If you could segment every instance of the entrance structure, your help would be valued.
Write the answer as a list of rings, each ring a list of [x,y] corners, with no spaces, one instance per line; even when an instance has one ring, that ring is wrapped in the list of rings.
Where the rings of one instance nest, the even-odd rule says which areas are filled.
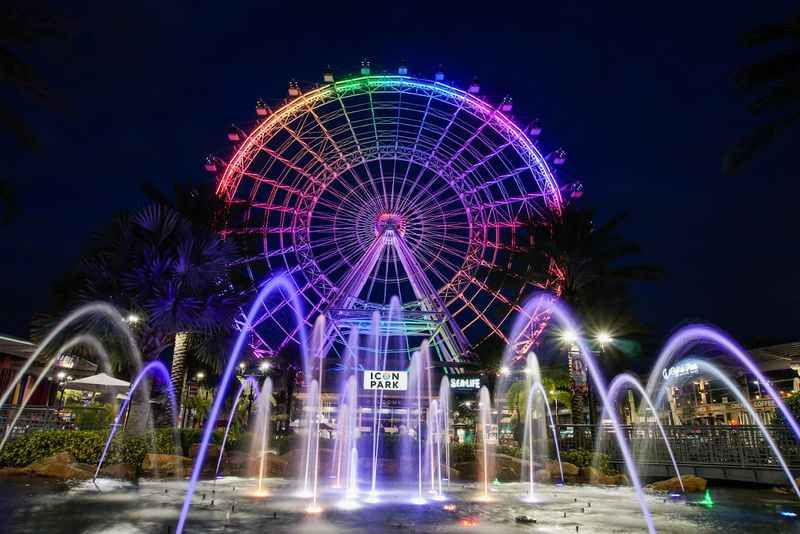
[[[335,82],[332,72],[325,73],[326,83],[304,92],[296,82],[289,85],[289,98],[274,110],[260,100],[257,106],[259,121],[248,135],[234,127],[228,137],[238,144],[231,161],[209,160],[209,169],[220,170],[217,191],[228,207],[223,234],[238,234],[248,252],[238,262],[256,285],[272,272],[287,271],[294,278],[303,298],[307,325],[320,313],[328,314],[329,330],[341,341],[355,324],[365,331],[375,310],[382,315],[384,333],[408,336],[408,346],[419,346],[415,338],[428,338],[440,362],[462,362],[471,348],[493,334],[506,341],[503,327],[513,311],[523,312],[515,303],[528,287],[500,285],[488,279],[497,265],[513,271],[515,253],[529,238],[521,223],[561,210],[561,193],[546,160],[533,143],[540,127],[521,128],[509,117],[513,106],[509,97],[494,105],[486,102],[476,81],[465,92],[446,83],[441,74],[432,82],[404,75],[372,75],[366,63],[360,76]],[[298,335],[289,316],[291,303],[266,303],[255,327],[269,321],[278,337],[254,333],[255,351],[270,355]],[[536,311],[528,316],[530,333],[519,351],[526,352],[547,319]],[[402,314],[388,314],[390,297],[399,296]],[[542,285],[552,288],[554,279]]]

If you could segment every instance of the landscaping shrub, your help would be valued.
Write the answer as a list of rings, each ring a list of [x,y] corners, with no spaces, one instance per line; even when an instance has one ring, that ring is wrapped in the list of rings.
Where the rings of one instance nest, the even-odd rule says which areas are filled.
[[[496,454],[502,454],[510,456],[517,458],[521,458],[521,449],[514,445],[498,445],[496,448]]]
[[[474,444],[464,443],[453,443],[451,446],[451,463],[455,464],[458,463],[475,461],[476,457],[476,448]]]
[[[300,436],[296,434],[289,434],[291,435],[282,436],[273,438],[270,448],[277,450],[279,455],[283,455],[292,450],[301,446]]]
[[[98,430],[107,429],[111,424],[115,416],[114,407],[108,403],[93,402],[87,406],[80,405],[80,404],[66,406],[75,416],[74,422],[77,428],[81,430]]]
[[[561,458],[562,462],[571,463],[579,467],[588,467],[593,465],[605,473],[609,472],[609,460],[607,455],[583,449],[576,449],[561,452]]]
[[[0,467],[22,467],[61,452],[69,452],[79,463],[96,464],[99,460],[108,436],[108,431],[56,430],[30,432],[9,442],[0,453]],[[115,435],[110,447],[106,463],[128,463],[138,472],[148,451],[166,454],[174,454],[173,429],[157,429],[154,434],[135,435],[131,433],[120,432]]]

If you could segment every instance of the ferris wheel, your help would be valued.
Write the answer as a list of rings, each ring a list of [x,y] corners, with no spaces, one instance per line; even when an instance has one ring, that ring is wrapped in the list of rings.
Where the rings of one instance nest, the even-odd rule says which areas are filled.
[[[206,168],[219,171],[217,193],[228,205],[223,235],[236,235],[247,251],[238,262],[256,286],[272,272],[289,272],[299,289],[307,325],[324,312],[339,335],[353,324],[363,326],[376,311],[386,317],[391,297],[398,296],[402,311],[401,330],[430,339],[441,361],[462,362],[470,349],[492,334],[506,340],[507,321],[516,310],[520,295],[531,288],[490,283],[490,276],[497,266],[512,270],[515,252],[529,239],[521,221],[537,220],[562,209],[562,195],[546,158],[536,149],[537,124],[521,129],[510,116],[513,105],[509,97],[494,105],[481,95],[477,79],[464,91],[446,83],[440,71],[434,81],[410,77],[402,66],[397,75],[371,74],[369,64],[363,63],[360,76],[335,81],[332,71],[325,72],[324,83],[305,91],[295,82],[289,84],[288,98],[273,110],[262,101],[257,102],[258,123],[248,135],[233,126],[228,135],[238,146],[228,163],[209,158]],[[266,305],[255,325],[255,349],[268,355],[298,335],[287,315],[292,305],[288,300]],[[536,311],[529,318],[529,347],[547,319]],[[281,334],[273,337],[259,333],[267,330]]]

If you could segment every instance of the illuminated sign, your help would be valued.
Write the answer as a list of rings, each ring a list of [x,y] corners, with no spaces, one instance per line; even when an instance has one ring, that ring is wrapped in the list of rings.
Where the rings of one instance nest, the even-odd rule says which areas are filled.
[[[697,363],[688,362],[690,363],[681,364],[662,370],[662,375],[665,380],[698,373],[699,369]]]
[[[450,388],[453,389],[467,389],[476,390],[480,389],[481,385],[481,380],[477,377],[454,377],[449,380]]]
[[[364,371],[363,386],[364,390],[379,390],[402,391],[407,390],[408,384],[408,375],[407,371]]]

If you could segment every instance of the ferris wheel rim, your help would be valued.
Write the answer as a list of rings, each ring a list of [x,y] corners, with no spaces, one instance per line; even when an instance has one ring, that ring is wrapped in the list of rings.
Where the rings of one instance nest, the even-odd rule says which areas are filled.
[[[319,103],[332,94],[341,100],[343,92],[352,91],[354,95],[375,86],[389,87],[406,86],[432,91],[430,99],[439,94],[457,100],[488,117],[485,122],[500,126],[511,140],[520,156],[527,155],[528,159],[525,163],[530,169],[541,192],[541,196],[547,209],[560,212],[563,201],[556,181],[542,154],[517,124],[497,108],[467,92],[439,82],[401,75],[367,75],[323,85],[299,96],[279,108],[255,128],[237,149],[220,178],[216,193],[228,201],[232,201],[240,180],[245,176],[253,159],[258,153],[257,145],[273,130],[281,128],[304,110],[312,112]],[[292,218],[292,224],[305,225],[294,237],[307,240],[309,251],[311,246],[312,219],[319,197],[315,197],[305,209],[305,217]],[[467,256],[483,254],[484,250],[477,251],[470,249],[464,252],[464,263],[456,270],[451,280],[438,287],[438,292],[445,292],[458,280],[465,279]],[[319,306],[314,307],[306,314],[309,318],[330,302],[324,293],[324,288],[312,286],[302,287],[301,291],[312,290],[319,298]],[[387,156],[379,151],[367,155],[360,153],[360,159],[356,165],[382,160]],[[322,161],[328,175],[323,190],[337,178],[339,171]],[[326,287],[335,287],[337,281],[329,278],[323,270],[314,276]],[[415,155],[393,153],[390,159],[402,161],[405,155],[410,166]],[[468,225],[471,229],[476,212],[465,205]],[[512,313],[511,308],[502,314],[499,323],[505,322]],[[477,246],[470,237],[469,247]],[[298,215],[301,210],[298,206],[293,214]],[[466,306],[472,305],[462,296]],[[441,176],[444,182],[449,183],[447,177]],[[320,265],[313,265],[319,271]]]
[[[450,94],[494,114],[495,118],[517,138],[528,152],[533,155],[536,165],[544,176],[547,192],[546,201],[551,209],[560,212],[563,202],[560,189],[542,154],[518,125],[501,111],[467,92],[444,83],[403,75],[366,75],[325,84],[299,96],[278,109],[249,134],[246,140],[237,150],[226,166],[217,186],[216,193],[220,196],[228,197],[236,168],[242,169],[241,161],[246,152],[251,150],[256,138],[280,120],[284,120],[302,104],[306,106],[331,90],[336,91],[346,86],[368,83],[377,79],[385,79],[438,90],[445,94]]]

